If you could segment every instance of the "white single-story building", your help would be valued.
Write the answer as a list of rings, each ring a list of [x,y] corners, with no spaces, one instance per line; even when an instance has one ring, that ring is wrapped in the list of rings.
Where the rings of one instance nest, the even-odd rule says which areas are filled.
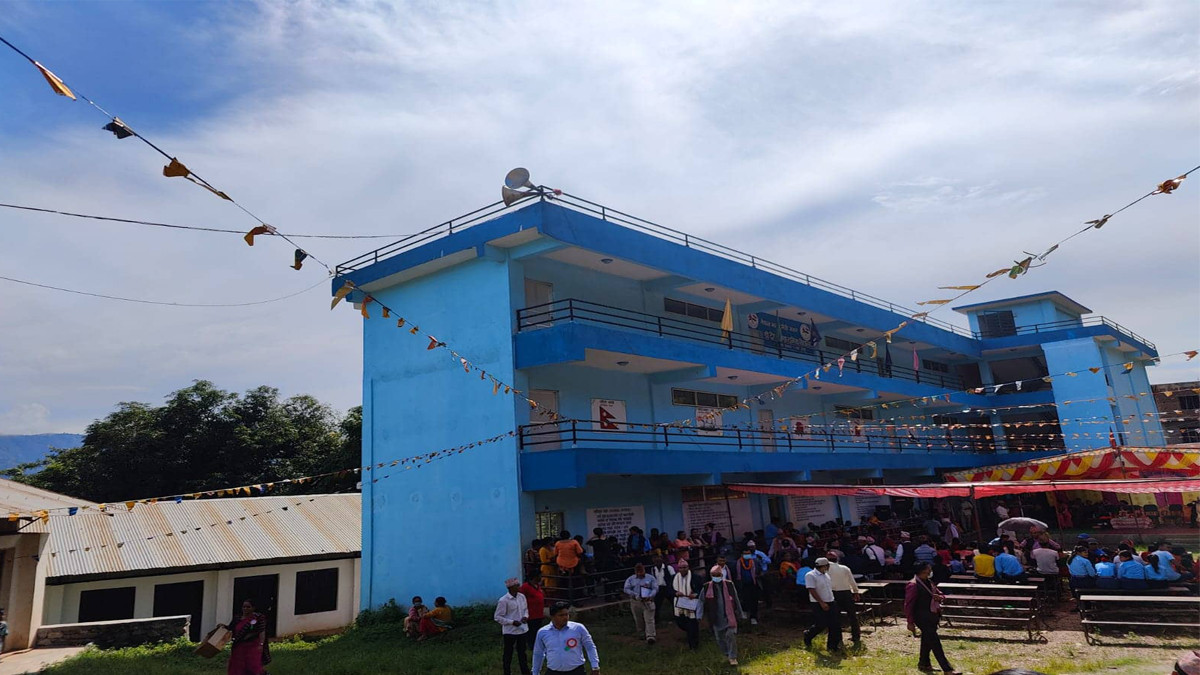
[[[248,597],[270,618],[269,633],[274,636],[337,630],[353,623],[359,607],[361,539],[361,503],[359,494],[244,497],[138,503],[131,510],[121,503],[104,507],[9,481],[0,481],[0,508],[23,513],[74,506],[75,512],[51,511],[48,524],[34,518],[7,523],[9,531],[0,533],[4,563],[0,579],[0,600],[9,611],[10,634],[7,649],[30,647],[39,626],[179,615],[191,615],[191,637],[196,640],[218,623],[228,623]]]
[[[49,539],[49,525],[31,514],[38,510],[89,505],[86,501],[72,498],[9,480],[0,479],[0,608],[6,609],[9,633],[4,646],[5,651],[28,648],[42,623],[43,603],[45,586],[44,582],[49,566],[49,559],[45,554]]]

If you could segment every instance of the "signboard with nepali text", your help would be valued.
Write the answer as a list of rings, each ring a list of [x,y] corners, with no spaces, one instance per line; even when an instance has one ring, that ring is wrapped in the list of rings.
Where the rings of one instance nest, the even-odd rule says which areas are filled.
[[[729,498],[728,505],[724,499],[717,500],[687,501],[683,502],[683,529],[689,533],[694,529],[702,531],[706,524],[711,523],[728,539],[738,539],[745,532],[754,530],[749,498],[743,496]],[[733,526],[736,536],[732,535],[730,529],[730,515],[732,515]]]
[[[790,496],[788,500],[789,519],[799,528],[803,527],[810,522],[820,526],[827,521],[840,519],[840,515],[835,497],[829,496]]]
[[[615,536],[622,542],[627,535],[631,526],[636,526],[645,530],[644,506],[640,505],[634,506],[627,506],[592,508],[586,509],[587,532],[585,538],[590,537],[595,528],[602,528],[605,534]]]
[[[767,313],[752,313],[747,316],[747,325],[753,334],[761,338],[765,347],[775,349],[781,344],[784,349],[796,351],[807,350],[813,346],[814,341],[809,323],[794,320]]]

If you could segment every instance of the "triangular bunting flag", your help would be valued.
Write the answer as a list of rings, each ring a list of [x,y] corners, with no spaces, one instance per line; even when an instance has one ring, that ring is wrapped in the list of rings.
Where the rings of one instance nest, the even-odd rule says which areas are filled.
[[[294,262],[291,267],[296,270],[300,270],[303,262],[309,255],[301,249],[296,248],[294,252]]]
[[[33,65],[38,69],[49,84],[57,94],[67,97],[73,100],[77,100],[76,96],[66,84],[56,75],[36,61],[33,61]]]
[[[331,310],[335,308],[339,302],[341,302],[345,297],[351,293],[354,288],[353,282],[347,280],[335,293],[331,305]]]

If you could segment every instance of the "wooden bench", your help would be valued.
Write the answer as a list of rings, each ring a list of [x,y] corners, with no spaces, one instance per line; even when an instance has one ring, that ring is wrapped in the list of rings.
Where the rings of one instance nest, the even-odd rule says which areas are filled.
[[[942,617],[948,627],[960,627],[964,624],[971,625],[1024,628],[1030,641],[1034,641],[1034,632],[1041,633],[1037,626],[1039,618],[1038,609],[1037,588],[1033,586],[992,584],[961,584],[945,583],[939,587],[946,595]]]
[[[1105,627],[1119,627],[1129,632],[1138,628],[1185,628],[1194,631],[1200,630],[1200,597],[1191,596],[1187,597],[1156,595],[1147,595],[1141,591],[1134,591],[1129,595],[1084,594],[1079,600],[1083,631],[1088,644],[1098,644],[1098,639],[1092,635]]]

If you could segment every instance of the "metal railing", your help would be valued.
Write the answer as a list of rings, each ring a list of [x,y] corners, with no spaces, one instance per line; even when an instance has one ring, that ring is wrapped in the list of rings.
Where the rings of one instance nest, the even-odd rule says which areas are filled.
[[[843,430],[808,427],[794,431],[762,430],[730,426],[701,428],[577,419],[562,419],[520,426],[519,444],[522,451],[532,451],[579,447],[672,450],[688,450],[695,449],[743,452],[844,452],[848,451],[890,453],[921,452],[995,453],[995,444],[990,438],[933,436],[920,430],[877,426]],[[1046,441],[1043,448],[1025,445],[1023,449],[1062,449],[1061,443]]]
[[[517,332],[548,327],[557,322],[576,321],[608,326],[666,337],[704,343],[756,354],[821,365],[834,361],[844,353],[783,343],[777,340],[768,341],[759,335],[723,331],[719,326],[655,315],[574,299],[562,300],[517,310]],[[869,361],[864,353],[856,360],[846,359],[842,367],[847,371],[928,384],[948,389],[961,390],[964,386],[960,377],[946,373],[914,369],[893,363],[887,365],[882,345],[876,359]],[[827,377],[835,380],[838,375],[832,368]]]
[[[762,258],[631,215],[567,193],[552,199],[559,205],[598,217],[603,220],[636,230],[701,251],[870,305],[907,318],[917,313],[916,311]],[[361,255],[337,266],[336,274],[340,276],[441,237],[448,236],[511,210],[515,210],[549,197],[545,186],[539,186],[544,195],[536,199],[525,199],[507,207],[501,202],[494,203],[409,236],[388,245]],[[940,319],[926,317],[916,320],[968,338],[972,335],[969,330]]]
[[[978,339],[1005,337],[1015,335],[1021,335],[1051,332],[1089,326],[1105,326],[1131,339],[1138,341],[1155,350],[1155,344],[1121,325],[1103,316],[1090,316],[1081,318],[1039,323],[1016,327],[1012,332],[1006,331],[1000,333],[993,331],[973,331],[972,336]]]

